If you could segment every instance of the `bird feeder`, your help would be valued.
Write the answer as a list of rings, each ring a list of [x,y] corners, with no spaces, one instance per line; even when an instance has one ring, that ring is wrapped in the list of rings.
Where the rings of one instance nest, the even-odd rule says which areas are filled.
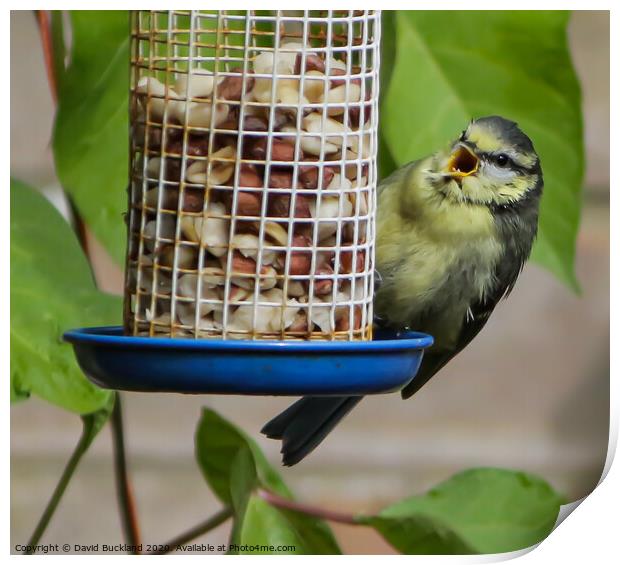
[[[373,262],[374,257],[380,18],[377,11],[288,12],[272,11],[163,12],[135,11],[132,16],[131,69],[131,174],[129,194],[129,234],[125,294],[125,330],[128,335],[236,339],[370,340],[372,335]]]
[[[367,394],[397,390],[413,378],[431,337],[416,333],[372,335],[377,167],[377,141],[381,20],[379,11],[312,11],[131,11],[130,174],[128,201],[128,237],[123,328],[94,328],[68,332],[65,337],[74,344],[79,362],[91,380],[108,388],[187,392],[263,394]]]

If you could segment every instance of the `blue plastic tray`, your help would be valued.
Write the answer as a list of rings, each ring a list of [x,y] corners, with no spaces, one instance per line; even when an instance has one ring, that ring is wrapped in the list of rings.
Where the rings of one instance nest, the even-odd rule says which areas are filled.
[[[434,343],[431,336],[416,332],[393,333],[380,330],[372,342],[250,341],[174,338],[136,337],[124,336],[121,327],[80,328],[66,332],[63,339],[73,344],[79,365],[91,381],[104,388],[130,391],[292,396],[309,395],[366,395],[398,391],[413,379],[418,369],[425,349]]]

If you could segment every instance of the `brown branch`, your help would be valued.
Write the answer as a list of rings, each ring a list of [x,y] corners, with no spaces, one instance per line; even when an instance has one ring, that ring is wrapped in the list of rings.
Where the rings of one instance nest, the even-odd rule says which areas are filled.
[[[125,450],[121,398],[120,393],[117,392],[114,406],[110,421],[111,425],[114,457],[114,465],[118,499],[122,525],[126,540],[129,545],[137,548],[141,543],[141,538],[132,486],[128,474]],[[137,549],[131,552],[136,554],[140,552]]]
[[[257,495],[273,506],[280,508],[305,514],[330,521],[352,525],[360,525],[352,514],[329,510],[322,508],[297,502],[283,497],[272,492],[262,489],[257,489]]]
[[[54,48],[52,39],[50,18],[48,12],[44,10],[36,10],[36,15],[41,41],[45,66],[50,90],[54,103],[57,104],[58,90],[58,84],[54,64]],[[73,200],[69,195],[65,194],[69,204],[74,222],[79,242],[85,254],[90,262],[90,256],[87,237],[87,231],[86,226]]]
[[[202,535],[214,529],[224,522],[233,515],[232,507],[225,507],[212,516],[197,525],[186,532],[180,534],[171,540],[164,544],[158,545],[158,549],[147,554],[151,555],[163,555],[175,551],[178,546],[185,544]]]
[[[89,245],[86,225],[82,217],[72,196],[68,194],[65,194],[71,213],[73,219],[74,227],[80,245],[90,264],[91,260],[90,246]],[[93,278],[96,284],[95,271],[91,263],[91,270]]]
[[[141,537],[133,491],[127,468],[124,440],[124,434],[120,393],[117,392],[114,408],[110,420],[112,434],[115,476],[122,524],[128,543],[133,546],[139,546]],[[41,40],[45,65],[50,89],[55,104],[57,101],[57,79],[54,68],[54,50],[51,33],[49,13],[40,9],[36,14]],[[66,195],[70,205],[78,240],[90,264],[91,258],[88,245],[86,224],[70,196]]]
[[[54,68],[53,47],[50,25],[49,13],[44,10],[37,10],[36,15],[43,51],[44,60],[50,91],[55,104],[57,101],[58,90],[57,85],[57,79]]]

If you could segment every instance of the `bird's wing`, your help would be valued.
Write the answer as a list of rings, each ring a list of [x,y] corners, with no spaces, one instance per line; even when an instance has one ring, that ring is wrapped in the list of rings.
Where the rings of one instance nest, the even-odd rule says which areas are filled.
[[[490,302],[481,302],[476,304],[471,307],[463,323],[457,340],[454,347],[449,349],[436,352],[430,352],[425,354],[420,368],[416,376],[400,393],[404,399],[411,397],[454,357],[466,347],[482,329],[488,320],[499,300]]]
[[[486,297],[471,305],[463,321],[458,337],[455,341],[453,347],[436,352],[430,351],[424,357],[418,374],[401,392],[402,398],[409,398],[414,394],[453,358],[465,348],[477,335],[485,325],[498,303],[511,293],[529,255],[531,243],[525,249],[514,245],[508,245],[496,267],[495,273],[496,287]]]

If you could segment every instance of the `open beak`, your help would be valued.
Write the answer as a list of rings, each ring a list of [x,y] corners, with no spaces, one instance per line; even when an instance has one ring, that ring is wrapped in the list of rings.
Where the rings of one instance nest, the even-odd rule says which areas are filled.
[[[456,179],[463,178],[474,174],[477,172],[479,164],[479,158],[465,145],[459,144],[450,156],[447,163],[445,171],[446,174]]]

